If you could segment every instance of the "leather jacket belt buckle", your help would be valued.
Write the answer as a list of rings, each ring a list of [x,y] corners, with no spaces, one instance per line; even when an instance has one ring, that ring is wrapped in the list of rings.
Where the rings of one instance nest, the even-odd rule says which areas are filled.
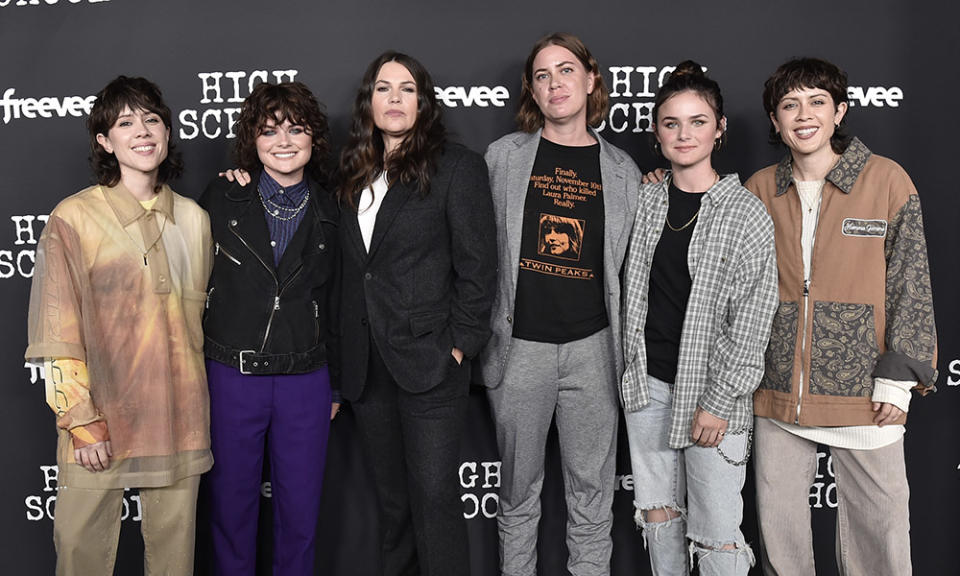
[[[245,358],[245,355],[252,355],[256,354],[256,350],[243,350],[239,352],[239,369],[240,373],[246,375],[250,375],[254,373],[246,369],[245,364],[249,360]]]

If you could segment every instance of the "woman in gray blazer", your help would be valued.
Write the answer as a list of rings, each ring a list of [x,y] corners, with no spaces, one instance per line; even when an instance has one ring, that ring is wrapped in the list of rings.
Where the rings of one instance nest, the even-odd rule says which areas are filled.
[[[636,208],[641,174],[627,154],[604,141],[595,130],[605,115],[608,97],[597,62],[579,39],[569,34],[554,34],[538,40],[525,63],[517,122],[521,131],[503,137],[489,146],[486,156],[495,211],[500,267],[492,317],[492,337],[483,354],[483,376],[492,410],[502,462],[499,525],[502,574],[536,574],[536,546],[546,439],[552,418],[556,417],[568,510],[569,572],[582,575],[609,575],[618,413],[617,382],[623,370],[620,336],[620,272]]]

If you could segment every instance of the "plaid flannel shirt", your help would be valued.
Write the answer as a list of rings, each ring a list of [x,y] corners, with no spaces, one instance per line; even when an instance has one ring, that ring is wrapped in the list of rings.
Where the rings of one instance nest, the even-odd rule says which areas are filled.
[[[704,194],[698,219],[690,243],[687,259],[692,285],[683,324],[671,417],[669,445],[677,450],[692,445],[691,424],[697,406],[727,421],[730,431],[743,430],[752,424],[752,394],[759,384],[764,370],[764,357],[774,313],[778,303],[777,272],[772,221],[761,201],[741,186],[736,173],[724,177]],[[625,296],[623,330],[626,369],[621,381],[622,400],[626,412],[641,410],[649,401],[644,327],[648,311],[647,296],[651,263],[667,217],[669,173],[662,183],[641,185],[638,209],[624,268]]]

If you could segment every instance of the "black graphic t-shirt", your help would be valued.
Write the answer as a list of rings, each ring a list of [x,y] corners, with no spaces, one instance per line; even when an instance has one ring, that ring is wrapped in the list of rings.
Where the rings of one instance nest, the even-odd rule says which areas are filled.
[[[598,144],[584,147],[563,146],[541,138],[525,200],[514,318],[513,337],[540,342],[565,343],[589,336],[608,325],[603,286],[603,253],[604,215]]]
[[[681,336],[686,309],[692,285],[687,259],[689,246],[704,193],[688,193],[680,190],[671,183],[668,190],[669,197],[667,218],[651,264],[648,298],[649,308],[644,334],[648,361],[648,373],[658,379],[673,384],[676,378]]]

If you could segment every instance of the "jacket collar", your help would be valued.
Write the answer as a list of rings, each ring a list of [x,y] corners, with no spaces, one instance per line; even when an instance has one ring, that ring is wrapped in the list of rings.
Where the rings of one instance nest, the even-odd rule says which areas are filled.
[[[121,224],[124,228],[144,215],[146,211],[140,203],[126,188],[123,184],[118,182],[115,186],[110,187],[101,185],[106,200]],[[152,209],[160,212],[175,225],[173,205],[173,193],[169,186],[164,184],[161,188],[157,199]]]
[[[826,176],[826,180],[830,182],[845,193],[849,194],[872,153],[858,138],[854,137],[836,164]],[[779,196],[785,193],[793,182],[792,167],[792,155],[788,154],[778,163],[775,179],[777,187],[776,195]]]
[[[336,209],[333,202],[326,202],[323,197],[329,194],[327,190],[311,177],[306,176],[307,187],[312,197],[307,207],[312,207],[314,215],[323,219],[336,220]],[[225,197],[229,200],[236,202],[248,202],[255,199],[259,205],[257,186],[259,182],[261,171],[257,170],[250,173],[251,180],[245,187],[235,182],[226,190]]]
[[[623,165],[626,159],[622,151],[612,147],[601,137],[593,127],[588,126],[588,131],[599,144],[600,148],[601,157],[606,156],[617,165]],[[515,133],[512,142],[516,148],[521,149],[529,145],[533,145],[532,152],[534,158],[542,135],[542,127],[533,133],[520,132]]]

